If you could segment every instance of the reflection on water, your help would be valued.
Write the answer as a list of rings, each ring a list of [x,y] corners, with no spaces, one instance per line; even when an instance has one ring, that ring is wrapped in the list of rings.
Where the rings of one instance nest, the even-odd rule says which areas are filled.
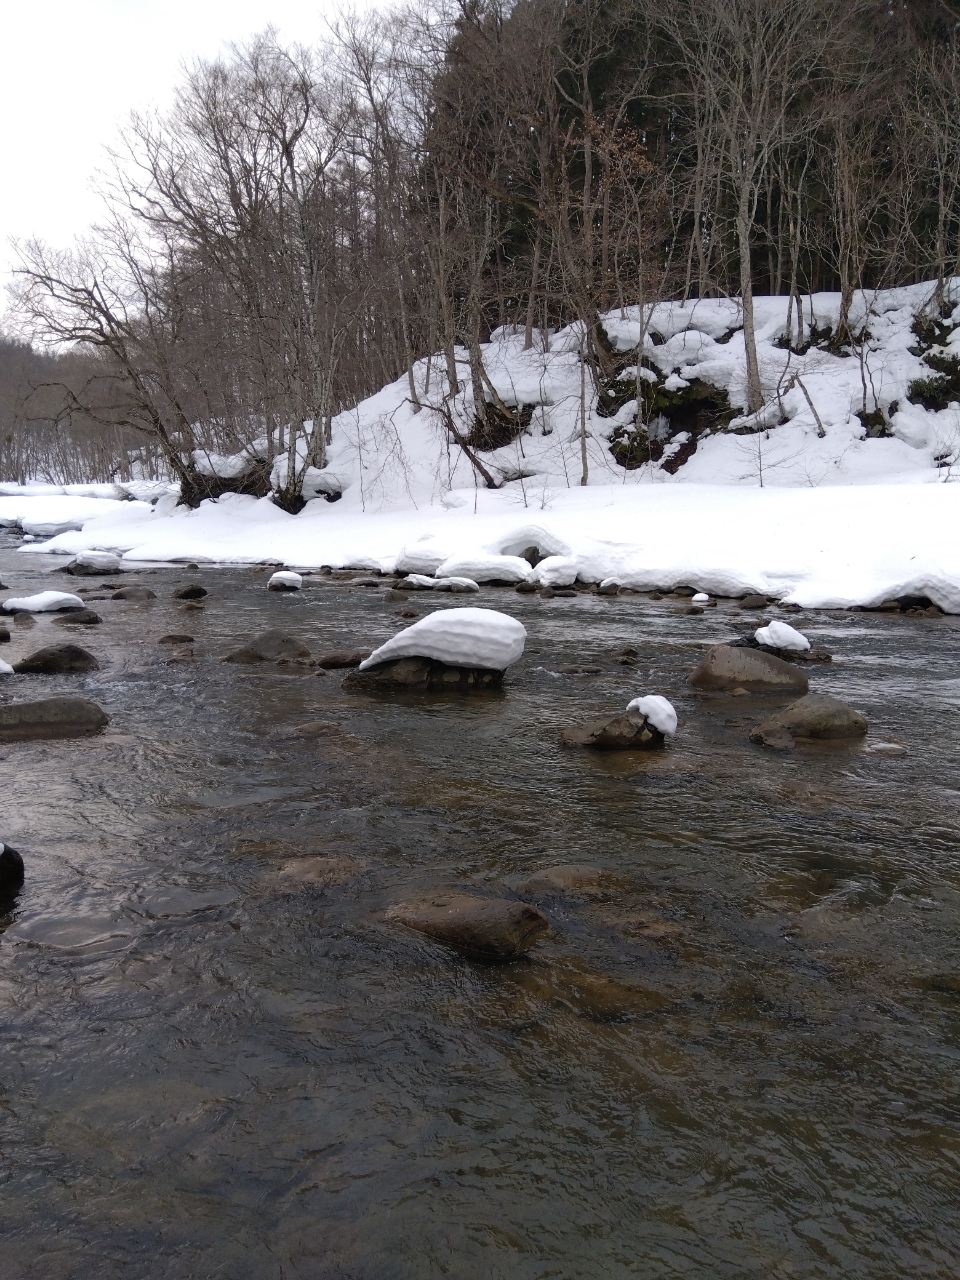
[[[689,618],[681,601],[584,597],[544,601],[490,588],[480,600],[523,618],[531,652],[509,676],[504,696],[451,701],[417,694],[389,701],[341,692],[340,675],[220,665],[221,655],[265,626],[289,627],[315,652],[375,644],[402,623],[378,591],[316,582],[299,597],[267,594],[264,572],[204,570],[205,609],[185,611],[169,594],[193,575],[171,568],[143,576],[160,598],[144,604],[96,600],[104,625],[70,632],[44,617],[3,647],[6,661],[69,636],[98,654],[103,670],[87,677],[11,677],[0,698],[71,689],[96,698],[114,718],[102,739],[0,746],[0,835],[25,853],[29,878],[0,939],[0,1162],[5,1277],[309,1277],[313,1278],[768,1277],[913,1277],[956,1274],[960,865],[955,621],[866,615],[804,615],[802,629],[837,655],[812,681],[868,712],[874,737],[908,744],[907,757],[883,760],[843,745],[782,756],[749,745],[745,734],[770,704],[763,699],[694,696],[682,683],[700,645],[757,625],[728,606]],[[559,862],[589,862],[626,875],[608,894],[540,900],[554,931],[528,961],[503,967],[474,964],[383,920],[384,907],[429,885],[507,891],[519,876]],[[559,749],[558,729],[653,690],[672,697],[682,718],[679,736],[664,754],[603,756]],[[50,564],[14,554],[9,538],[0,569],[12,593],[38,589]],[[169,632],[193,635],[192,653],[155,644]],[[626,644],[640,650],[636,671],[615,660]],[[551,675],[571,664],[600,667],[598,675]]]

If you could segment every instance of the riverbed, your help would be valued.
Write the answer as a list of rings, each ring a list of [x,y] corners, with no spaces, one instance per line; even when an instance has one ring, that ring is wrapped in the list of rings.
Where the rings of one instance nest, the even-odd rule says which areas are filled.
[[[476,597],[389,599],[344,577],[310,577],[299,594],[268,593],[265,569],[150,567],[123,575],[156,591],[154,602],[113,602],[97,578],[70,579],[5,533],[0,539],[3,596],[80,587],[104,623],[68,629],[43,616],[0,649],[6,662],[67,639],[93,651],[102,669],[89,675],[3,678],[0,698],[12,701],[71,691],[95,699],[113,718],[101,737],[0,745],[0,838],[23,852],[28,881],[0,928],[0,1191],[4,1276],[33,1280],[210,1277],[333,1280],[540,1280],[546,1278],[934,1277],[957,1274],[960,1032],[960,618],[811,611],[783,616],[835,657],[809,669],[812,689],[837,695],[869,716],[869,742],[896,740],[909,752],[892,760],[843,744],[776,754],[748,742],[748,729],[789,699],[696,694],[684,681],[705,645],[748,632],[758,621],[731,601],[692,616],[684,599],[642,596],[542,598],[488,586]],[[340,671],[222,664],[224,654],[269,626],[296,634],[313,652],[376,646],[417,613],[469,603],[509,611],[528,628],[527,651],[497,694],[376,696],[343,691]],[[553,931],[525,960],[497,967],[468,960],[384,918],[388,906],[437,886],[504,895],[535,869],[578,861],[623,874],[619,887],[596,897],[536,898]],[[560,748],[559,731],[651,691],[669,696],[681,718],[677,736],[662,752],[601,754]],[[341,858],[348,869],[337,884],[299,880],[298,859]],[[209,591],[201,609],[187,609],[170,594],[193,581]],[[166,633],[190,634],[192,646],[157,645]]]

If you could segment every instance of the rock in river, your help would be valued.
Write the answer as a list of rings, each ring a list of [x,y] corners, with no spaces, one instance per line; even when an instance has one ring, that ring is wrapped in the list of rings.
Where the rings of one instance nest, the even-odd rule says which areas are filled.
[[[325,653],[318,660],[318,667],[326,669],[342,669],[358,667],[371,655],[369,650],[342,650]]]
[[[198,600],[207,596],[207,590],[197,583],[193,583],[173,592],[172,598],[182,600]]]
[[[310,654],[309,649],[293,637],[278,630],[269,630],[256,637],[245,645],[226,656],[222,661],[245,664],[284,659],[309,658]]]
[[[131,585],[126,587],[121,588],[112,594],[111,599],[115,600],[130,601],[147,601],[156,599],[156,594],[150,589],[141,585]]]
[[[506,899],[487,899],[465,894],[442,893],[394,906],[387,911],[387,918],[441,941],[469,955],[492,960],[511,960],[521,955],[536,943],[549,929],[548,920],[543,913],[528,904]]]
[[[796,739],[845,739],[861,737],[867,733],[867,722],[865,717],[838,699],[823,694],[807,694],[751,730],[749,740],[781,750],[793,750]]]
[[[75,609],[64,613],[53,619],[53,624],[58,626],[89,625],[96,625],[102,623],[102,618],[95,612],[89,609]]]
[[[398,633],[372,653],[361,665],[362,671],[393,660],[411,657],[432,659],[452,667],[502,671],[522,658],[527,631],[519,621],[501,612],[483,608],[468,607],[454,609],[438,610]]]
[[[755,692],[795,691],[805,693],[810,686],[806,675],[789,662],[760,650],[722,645],[717,645],[710,648],[688,677],[688,683],[708,690],[727,691],[740,688]]]
[[[81,737],[98,733],[106,726],[110,718],[98,705],[87,699],[74,697],[56,697],[33,702],[17,703],[0,706],[0,742],[40,739]]]
[[[70,674],[100,670],[98,660],[90,653],[77,645],[66,644],[44,648],[35,652],[14,665],[14,670],[19,674]]]
[[[10,846],[0,843],[0,898],[15,894],[24,883],[24,867],[23,860],[19,852]]]
[[[452,666],[439,661],[421,657],[408,657],[378,665],[371,669],[360,669],[347,676],[342,685],[343,689],[359,691],[422,690],[470,691],[500,688],[503,681],[503,671],[485,668]]]
[[[567,728],[561,731],[560,742],[566,746],[580,746],[598,750],[653,750],[664,746],[665,735],[641,713],[635,710],[629,710],[612,718],[599,718],[579,726]]]
[[[602,895],[623,882],[626,878],[602,868],[586,864],[566,864],[542,869],[516,884],[516,892],[525,895],[563,896],[568,895],[590,897]]]

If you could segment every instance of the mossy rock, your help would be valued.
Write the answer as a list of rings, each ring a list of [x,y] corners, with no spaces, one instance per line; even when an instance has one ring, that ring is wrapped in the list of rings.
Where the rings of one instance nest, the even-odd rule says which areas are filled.
[[[907,392],[909,401],[930,410],[941,410],[947,408],[951,402],[960,401],[960,357],[938,355],[928,352],[924,357],[925,363],[936,371],[931,377],[914,379],[910,384]]]
[[[491,451],[509,444],[530,426],[534,410],[536,406],[532,404],[525,404],[511,408],[506,412],[493,402],[485,402],[484,419],[476,414],[467,443],[471,446],[484,451]]]

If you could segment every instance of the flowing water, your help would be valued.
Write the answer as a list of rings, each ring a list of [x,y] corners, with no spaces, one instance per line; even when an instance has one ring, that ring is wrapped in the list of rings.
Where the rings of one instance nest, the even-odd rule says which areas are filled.
[[[4,678],[0,698],[15,700],[71,690],[95,698],[113,718],[98,739],[0,745],[0,837],[26,855],[27,885],[0,924],[0,1265],[6,1279],[209,1277],[362,1280],[720,1277],[940,1277],[960,1274],[960,1090],[960,669],[960,619],[809,612],[798,625],[836,656],[811,682],[868,713],[872,738],[906,743],[906,757],[885,760],[844,744],[779,754],[749,744],[746,731],[783,699],[694,695],[683,682],[701,647],[757,625],[730,602],[695,618],[678,599],[537,598],[485,588],[478,603],[512,612],[528,626],[528,650],[498,695],[376,697],[342,691],[340,674],[221,664],[225,652],[269,625],[284,627],[319,652],[378,643],[404,622],[379,590],[314,578],[294,597],[266,592],[264,571],[156,569],[129,575],[158,592],[152,603],[112,602],[94,580],[45,576],[55,562],[19,555],[9,535],[0,549],[0,576],[15,594],[52,586],[91,591],[102,626],[64,629],[45,616],[0,651],[7,661],[66,638],[92,649],[103,669],[89,676]],[[436,886],[504,894],[525,872],[574,861],[628,873],[622,887],[599,898],[539,898],[553,932],[526,960],[503,966],[477,964],[384,919],[385,907]],[[680,713],[680,734],[662,753],[602,755],[558,747],[558,731],[644,692],[667,693]],[[305,856],[352,860],[339,884],[310,884],[282,870]],[[193,579],[210,589],[204,609],[186,611],[169,593]],[[156,642],[169,631],[194,635],[193,656]],[[410,598],[410,608],[456,607],[471,598]],[[640,651],[635,670],[616,662],[625,645]],[[315,738],[291,736],[298,724],[325,723]],[[599,674],[558,674],[560,665],[599,666]]]

